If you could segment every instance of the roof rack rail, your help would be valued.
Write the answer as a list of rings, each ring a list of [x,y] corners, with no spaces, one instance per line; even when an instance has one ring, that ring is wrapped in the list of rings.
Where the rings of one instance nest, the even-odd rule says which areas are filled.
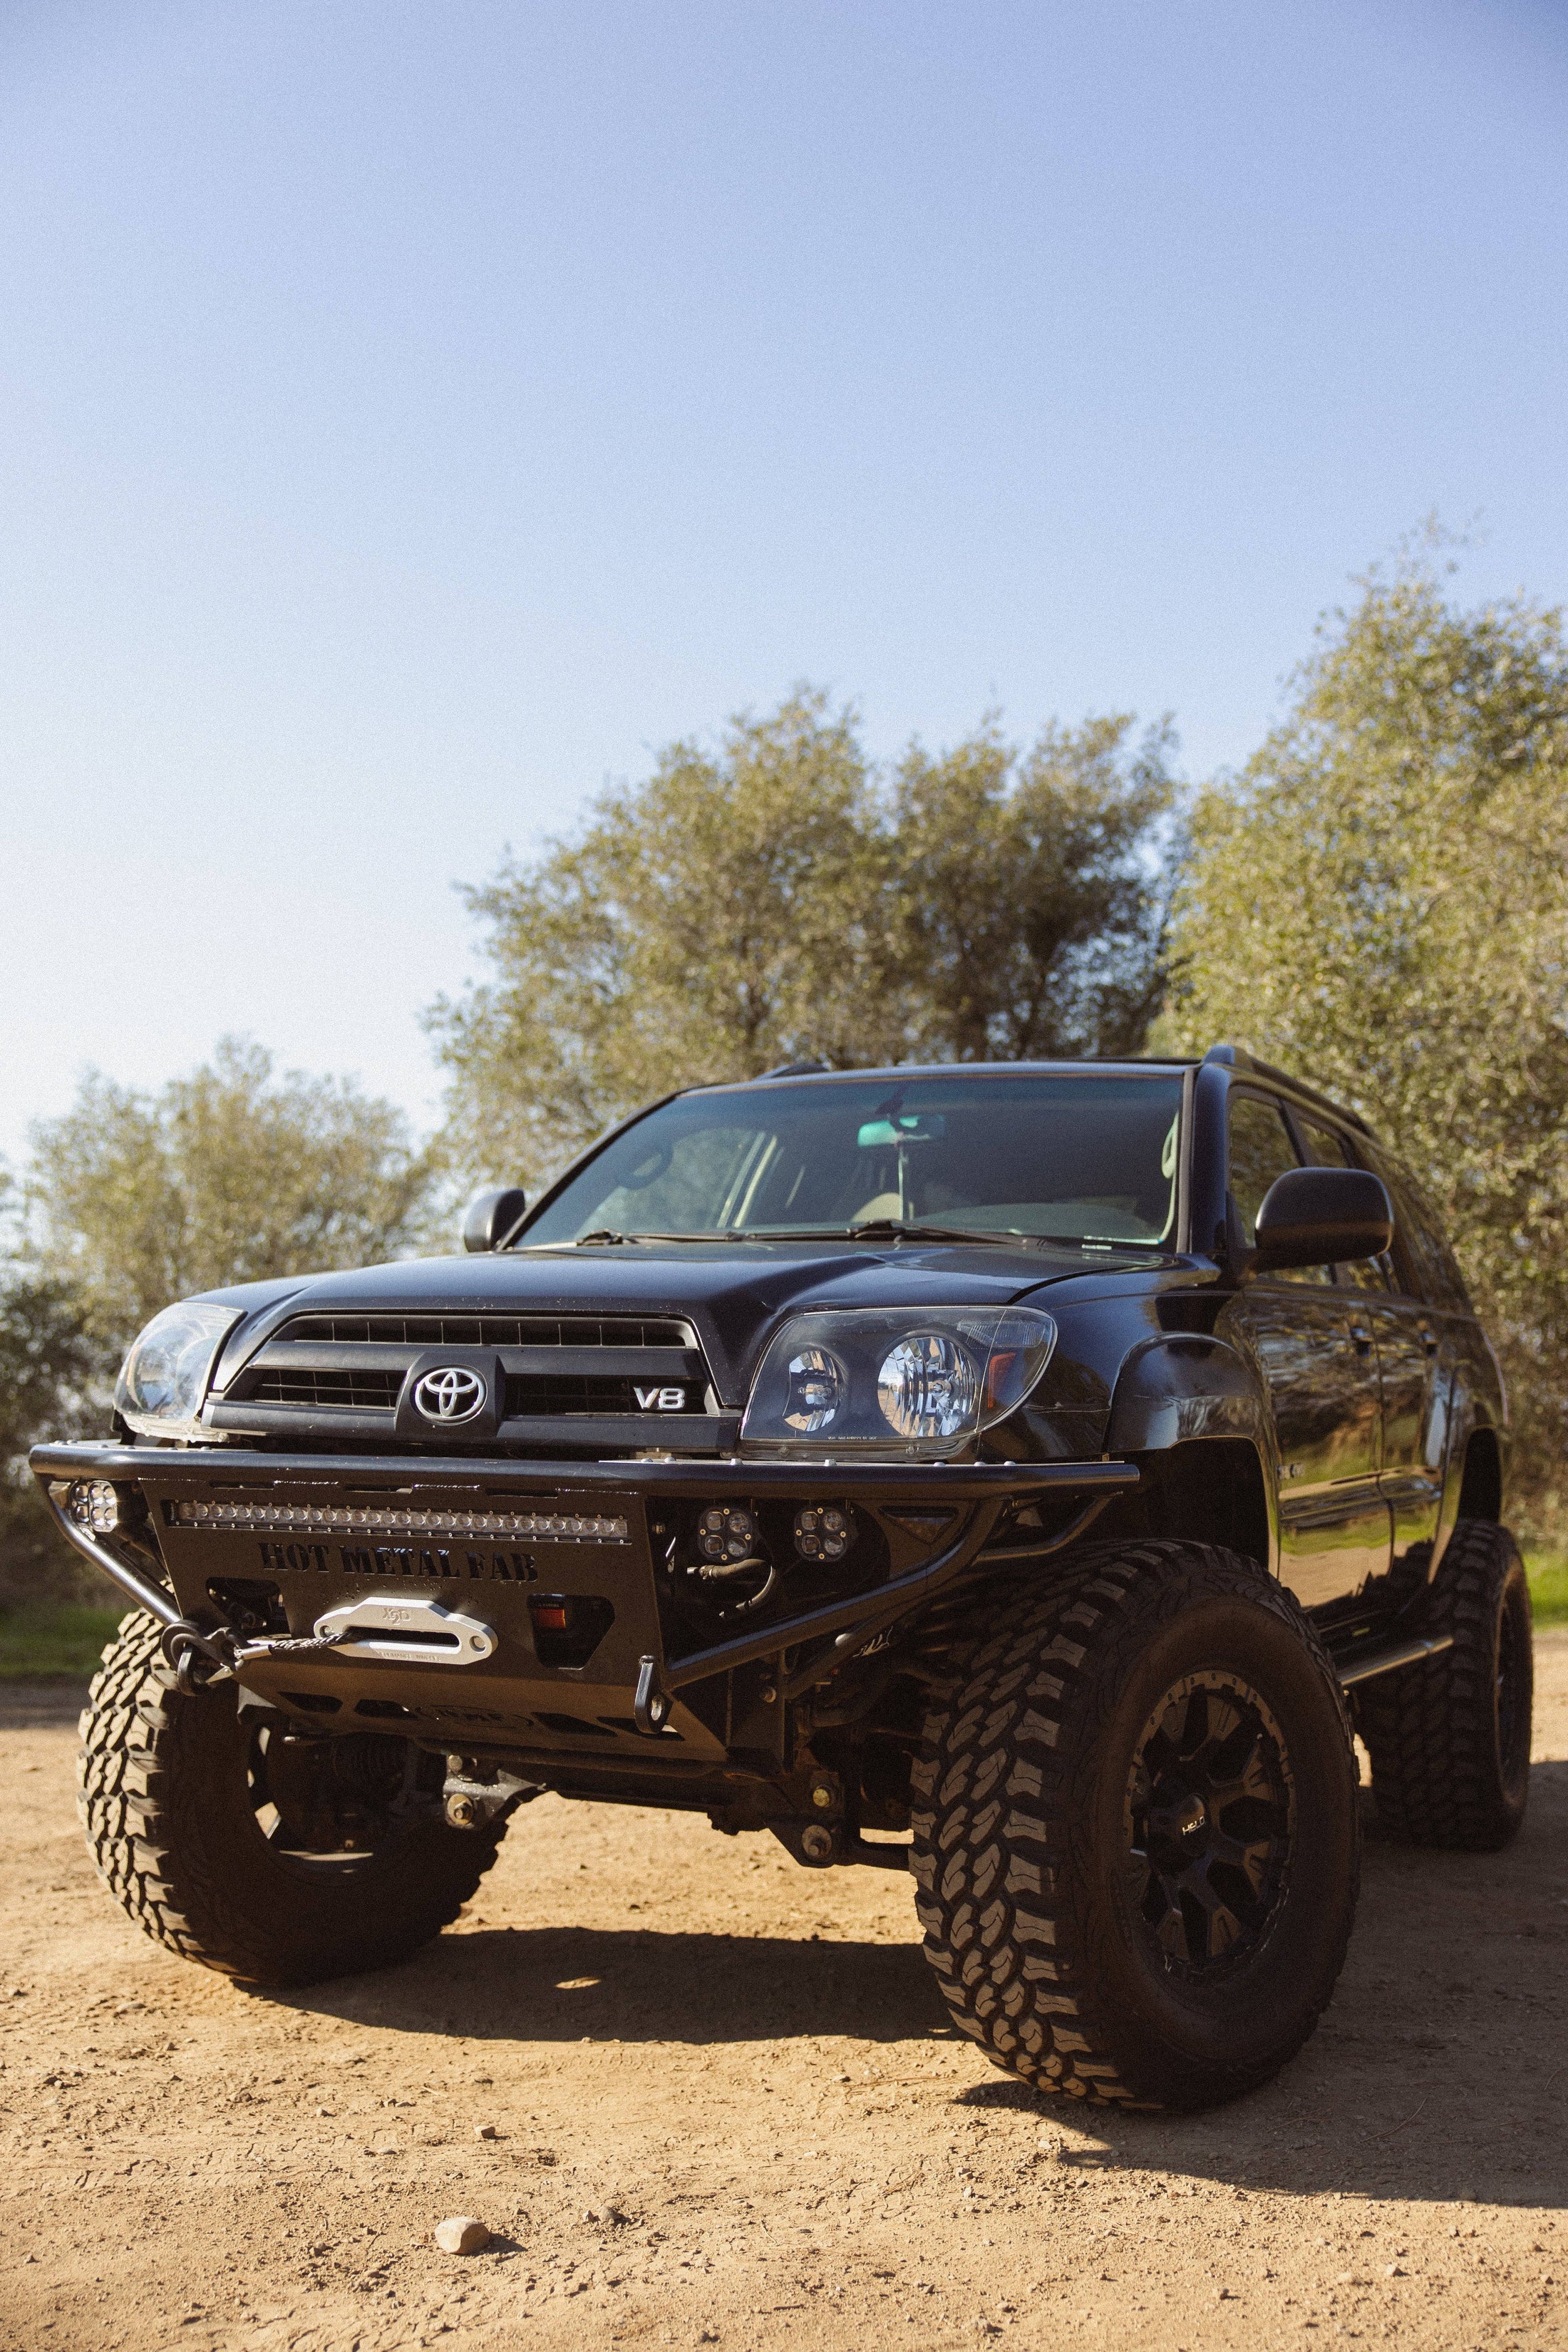
[[[827,1073],[831,1071],[832,1066],[826,1059],[812,1058],[793,1061],[772,1068],[761,1074],[762,1078],[768,1079]]]
[[[1205,1064],[1235,1067],[1279,1085],[1301,1099],[1329,1112],[1362,1132],[1371,1135],[1369,1125],[1361,1115],[1347,1108],[1318,1090],[1246,1049],[1225,1042],[1210,1046],[1202,1057]]]

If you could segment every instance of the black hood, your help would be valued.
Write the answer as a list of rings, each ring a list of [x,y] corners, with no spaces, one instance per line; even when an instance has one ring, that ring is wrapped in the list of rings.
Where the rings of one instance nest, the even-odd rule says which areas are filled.
[[[806,1308],[1009,1305],[1046,1284],[1150,1263],[1144,1254],[1098,1254],[1089,1266],[1078,1250],[999,1244],[761,1242],[570,1245],[458,1257],[410,1260],[289,1283],[268,1282],[205,1294],[246,1308],[247,1317],[225,1349],[219,1385],[276,1323],[297,1313],[423,1312],[680,1317],[697,1327],[721,1402],[742,1406],[761,1350],[784,1315]]]

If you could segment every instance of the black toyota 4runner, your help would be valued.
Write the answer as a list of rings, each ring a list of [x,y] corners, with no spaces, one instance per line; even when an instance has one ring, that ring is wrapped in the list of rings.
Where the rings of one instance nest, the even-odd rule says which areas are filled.
[[[40,1447],[31,1458],[67,1536],[135,1601],[84,1716],[83,1811],[100,1869],[133,1919],[175,1951],[255,1983],[297,1983],[393,1961],[437,1932],[475,1891],[511,1814],[540,1793],[705,1812],[721,1832],[771,1831],[803,1864],[909,1868],[930,1960],[959,2028],[1030,2084],[1098,2100],[1197,2106],[1258,2084],[1298,2050],[1332,1992],[1357,1899],[1359,1731],[1387,1830],[1437,1847],[1500,1847],[1525,1807],[1532,1679],[1528,1589],[1500,1514],[1508,1430],[1501,1381],[1452,1257],[1410,1177],[1360,1119],[1237,1049],[1201,1061],[813,1071],[685,1091],[620,1127],[528,1210],[521,1192],[489,1194],[470,1211],[465,1256],[241,1286],[170,1307],[136,1340],[121,1372],[112,1443]]]

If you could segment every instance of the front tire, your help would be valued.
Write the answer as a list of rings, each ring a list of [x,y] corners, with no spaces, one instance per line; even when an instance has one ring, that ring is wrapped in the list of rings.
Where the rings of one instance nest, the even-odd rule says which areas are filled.
[[[1331,1663],[1295,1601],[1244,1558],[1193,1543],[1154,1541],[1095,1548],[1060,1587],[1011,1608],[968,1661],[959,1687],[930,1716],[914,1775],[914,1865],[927,1953],[958,2025],[1000,2064],[1041,2089],[1100,2102],[1193,2109],[1216,2104],[1268,2080],[1305,2042],[1335,1987],[1353,1919],[1360,1870],[1356,1782],[1348,1725]]]
[[[409,1743],[374,1733],[304,1741],[287,1739],[271,1710],[239,1709],[233,1682],[185,1695],[161,1654],[159,1625],[137,1612],[125,1618],[93,1684],[80,1726],[79,1810],[96,1866],[121,1906],[146,1934],[177,1954],[246,1982],[274,1987],[299,1986],[387,1965],[406,1957],[456,1917],[493,1861],[501,1829],[454,1831],[417,1802],[420,1773],[430,1764]]]
[[[1458,1520],[1427,1594],[1419,1631],[1452,1635],[1452,1647],[1418,1664],[1379,1677],[1356,1691],[1356,1722],[1371,1758],[1373,1798],[1380,1825],[1391,1837],[1411,1843],[1459,1851],[1493,1852],[1510,1844],[1522,1825],[1528,1795],[1532,1707],[1532,1628],[1528,1580],[1514,1538],[1507,1529],[1487,1521]]]

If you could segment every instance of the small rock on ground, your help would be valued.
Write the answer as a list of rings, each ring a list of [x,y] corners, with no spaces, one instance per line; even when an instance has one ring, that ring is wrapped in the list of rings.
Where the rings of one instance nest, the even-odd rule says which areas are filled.
[[[490,2233],[486,2225],[477,2218],[458,2216],[445,2219],[435,2228],[434,2238],[437,2248],[449,2253],[468,2254],[483,2250],[489,2242]]]

